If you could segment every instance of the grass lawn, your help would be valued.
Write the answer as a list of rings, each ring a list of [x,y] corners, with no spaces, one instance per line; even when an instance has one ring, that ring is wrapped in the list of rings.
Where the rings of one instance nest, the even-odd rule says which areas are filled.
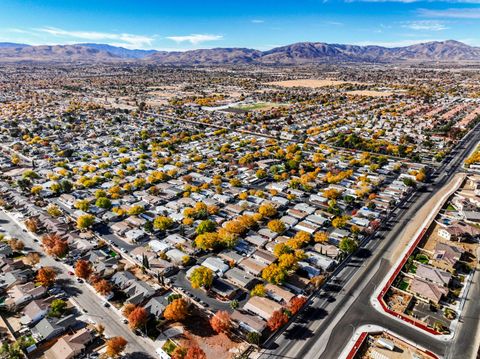
[[[412,265],[409,270],[409,272],[415,274],[417,269],[417,268],[416,266],[412,264]]]
[[[423,254],[417,254],[415,258],[416,260],[417,261],[423,264],[428,264],[429,260],[428,256],[427,256]]]
[[[248,111],[264,109],[272,108],[282,106],[279,104],[263,102],[257,102],[259,103],[241,105],[233,107],[231,108],[234,109],[245,111]]]
[[[398,288],[401,290],[406,291],[407,287],[408,288],[409,285],[410,284],[402,280],[399,284]]]
[[[446,211],[456,211],[455,207],[450,204],[449,204],[446,209],[448,210]]]
[[[162,348],[166,353],[170,355],[174,351],[177,346],[171,339],[168,339],[165,343]]]

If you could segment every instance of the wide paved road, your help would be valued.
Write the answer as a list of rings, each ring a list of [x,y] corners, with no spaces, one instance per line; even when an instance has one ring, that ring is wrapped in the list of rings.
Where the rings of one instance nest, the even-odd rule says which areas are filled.
[[[101,298],[83,284],[76,282],[72,276],[68,275],[68,269],[61,263],[46,255],[42,255],[40,263],[41,266],[55,267],[58,273],[57,277],[57,281],[62,284],[64,289],[72,298],[86,313],[94,322],[103,324],[105,327],[105,337],[120,336],[125,338],[128,342],[126,351],[130,358],[151,358],[156,357],[155,350],[152,342],[134,334],[122,320],[121,316],[111,307],[107,308],[103,307]],[[43,254],[43,249],[39,243],[34,241],[32,236],[28,233],[24,232],[18,224],[13,221],[9,214],[7,215],[4,211],[0,211],[0,224],[10,236],[17,238],[23,241],[26,247]]]
[[[323,358],[328,359],[337,358],[357,327],[366,324],[376,324],[391,330],[412,341],[438,354],[453,358],[470,358],[475,349],[474,338],[477,328],[480,310],[480,300],[468,301],[461,325],[453,342],[446,344],[379,313],[370,303],[371,296],[393,265],[386,260],[396,248],[404,228],[424,204],[460,170],[464,159],[473,149],[480,138],[480,126],[477,126],[469,135],[465,137],[442,165],[438,174],[426,190],[417,192],[410,202],[398,209],[394,221],[387,226],[387,232],[384,239],[375,239],[367,243],[366,248],[374,254],[367,259],[355,258],[337,276],[333,277],[326,289],[321,291],[313,300],[311,305],[283,332],[262,352],[261,358],[293,358],[312,359]],[[478,298],[478,274],[475,274],[473,285],[469,292],[469,298]]]

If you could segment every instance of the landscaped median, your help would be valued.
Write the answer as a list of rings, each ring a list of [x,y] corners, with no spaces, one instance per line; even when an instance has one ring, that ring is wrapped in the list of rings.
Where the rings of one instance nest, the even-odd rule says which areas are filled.
[[[392,316],[397,320],[407,323],[438,338],[446,338],[454,332],[449,329],[454,326],[455,314],[452,308],[464,299],[457,297],[454,301],[450,296],[453,291],[452,283],[459,278],[467,278],[468,274],[463,275],[453,266],[449,268],[443,268],[436,254],[441,252],[439,246],[445,247],[448,251],[458,249],[452,242],[437,240],[438,234],[434,231],[436,227],[435,219],[448,200],[465,181],[465,174],[459,174],[448,184],[417,213],[417,217],[407,226],[403,235],[412,238],[408,243],[386,278],[375,293],[371,300],[374,307],[382,312]],[[426,272],[444,275],[447,279],[445,283],[439,284],[425,276]],[[445,319],[449,326],[440,325],[444,319],[442,313],[446,316],[453,313],[453,317]],[[429,312],[433,307],[438,308],[446,307],[444,311],[435,311]],[[422,276],[417,273],[418,267],[422,267]],[[420,225],[414,221],[424,219]],[[422,321],[416,319],[422,317]]]

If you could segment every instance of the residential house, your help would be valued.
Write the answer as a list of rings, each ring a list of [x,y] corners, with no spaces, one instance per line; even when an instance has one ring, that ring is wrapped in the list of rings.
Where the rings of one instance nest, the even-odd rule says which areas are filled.
[[[232,283],[237,286],[241,288],[243,288],[250,289],[255,281],[256,280],[254,276],[236,267],[234,267],[225,272],[225,278]]]
[[[247,272],[255,276],[259,276],[264,268],[268,266],[265,263],[258,261],[252,258],[246,258],[239,263],[238,262],[238,266]]]
[[[289,303],[289,302],[295,295],[289,291],[279,286],[269,283],[265,284],[265,289],[266,295],[277,302],[285,304]]]
[[[254,314],[259,316],[265,320],[269,319],[275,311],[282,309],[282,305],[274,301],[264,297],[255,296],[250,298],[244,306],[243,310],[249,311]]]
[[[49,298],[33,300],[28,304],[24,308],[22,311],[23,315],[19,321],[24,325],[28,325],[30,326],[36,324],[40,320],[44,318],[47,314],[51,303],[54,298],[51,297]]]
[[[42,319],[39,323],[34,326],[31,331],[34,338],[38,341],[47,341],[56,338],[70,328],[77,324],[77,320],[73,314],[60,318],[46,318]]]
[[[430,301],[436,304],[440,302],[442,298],[448,294],[448,289],[435,283],[419,278],[414,278],[411,282],[409,287],[409,291],[415,294],[419,298],[423,300]]]
[[[237,322],[241,328],[249,332],[256,332],[260,334],[265,330],[266,326],[266,321],[261,319],[256,315],[252,315],[244,311],[236,310],[231,314],[231,319]]]
[[[94,337],[88,328],[83,328],[73,334],[66,335],[62,337],[49,349],[45,353],[45,359],[71,359],[77,357],[84,352],[88,344],[93,341]]]
[[[36,286],[33,282],[29,282],[24,284],[19,284],[12,287],[7,291],[7,298],[5,301],[5,305],[12,310],[16,308],[20,307],[26,304],[31,300],[40,298],[46,294],[46,288],[42,286]]]
[[[145,305],[144,308],[147,310],[148,314],[153,316],[157,318],[161,318],[163,316],[163,312],[168,304],[168,296],[172,294],[172,292],[170,291],[160,296],[155,296],[150,299]]]
[[[214,278],[214,279],[210,288],[210,291],[214,293],[218,296],[222,298],[222,300],[231,300],[235,298],[238,294],[240,289],[230,284],[226,281],[220,278]]]
[[[452,271],[457,263],[461,258],[464,252],[464,250],[458,247],[447,244],[442,242],[438,242],[435,247],[433,255],[432,262],[435,266],[445,270]]]
[[[221,258],[212,256],[205,259],[201,264],[203,266],[212,270],[215,274],[219,276],[223,276],[225,272],[229,270],[230,269],[229,265],[225,264],[225,263]]]
[[[443,286],[448,287],[452,277],[451,273],[422,263],[418,263],[415,275],[417,277],[431,282]]]
[[[439,236],[447,240],[458,241],[462,241],[462,240],[478,238],[480,235],[480,229],[472,225],[467,224],[459,222],[446,227],[441,227],[438,231]]]
[[[316,267],[320,269],[322,271],[327,271],[325,272],[332,270],[336,265],[336,261],[330,257],[317,253],[319,252],[311,251],[306,251],[305,253],[306,257],[305,261],[312,264]]]

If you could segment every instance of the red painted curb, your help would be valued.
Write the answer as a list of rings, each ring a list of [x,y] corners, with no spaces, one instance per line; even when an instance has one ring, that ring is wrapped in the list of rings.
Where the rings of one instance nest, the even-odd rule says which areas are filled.
[[[347,359],[353,359],[357,353],[363,343],[368,335],[368,333],[366,332],[362,332],[352,348],[348,354],[346,358]]]

